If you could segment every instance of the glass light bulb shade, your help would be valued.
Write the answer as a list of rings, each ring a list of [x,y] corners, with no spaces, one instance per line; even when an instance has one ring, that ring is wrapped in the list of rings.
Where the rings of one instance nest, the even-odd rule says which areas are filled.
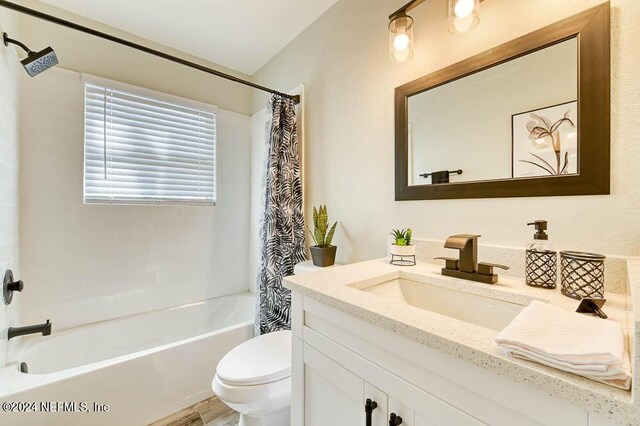
[[[389,24],[389,56],[392,61],[398,63],[406,62],[413,57],[413,20],[409,15],[402,14],[391,20]]]
[[[457,0],[454,5],[454,14],[459,18],[465,18],[472,14],[475,6],[475,0]]]
[[[477,27],[480,21],[480,0],[448,0],[449,4],[448,13],[449,31],[454,34],[465,34]]]

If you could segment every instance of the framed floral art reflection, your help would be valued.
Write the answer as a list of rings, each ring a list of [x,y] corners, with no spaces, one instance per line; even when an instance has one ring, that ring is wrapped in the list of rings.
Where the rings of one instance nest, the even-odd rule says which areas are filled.
[[[513,147],[512,176],[516,178],[553,176],[578,174],[578,153],[579,149],[577,113],[577,101],[565,103],[512,115],[512,141]]]

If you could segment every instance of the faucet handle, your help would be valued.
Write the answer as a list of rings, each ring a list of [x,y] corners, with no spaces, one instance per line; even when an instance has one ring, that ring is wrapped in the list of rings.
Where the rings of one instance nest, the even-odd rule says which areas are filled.
[[[458,270],[459,260],[455,258],[447,257],[435,257],[434,260],[445,260],[445,268],[451,270]]]
[[[7,288],[9,291],[13,291],[20,292],[23,290],[24,286],[24,284],[22,280],[17,280],[19,281],[10,282],[12,283],[7,284]]]
[[[6,270],[3,280],[2,291],[4,301],[6,305],[10,304],[13,298],[13,293],[22,291],[24,287],[23,281],[21,280],[15,281],[13,273],[11,270]]]
[[[493,275],[494,273],[494,268],[497,268],[505,270],[511,269],[508,266],[497,264],[485,262],[479,262],[478,265],[478,273],[484,275]]]

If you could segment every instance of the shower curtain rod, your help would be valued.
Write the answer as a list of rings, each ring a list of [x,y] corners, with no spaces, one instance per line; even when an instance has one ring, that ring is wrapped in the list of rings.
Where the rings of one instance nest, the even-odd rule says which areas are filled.
[[[24,14],[59,25],[92,35],[106,40],[132,48],[197,70],[231,81],[241,84],[263,91],[279,95],[286,98],[292,99],[296,104],[300,102],[300,95],[291,95],[250,82],[239,78],[172,55],[138,44],[103,32],[51,15],[26,7],[13,3],[4,0],[0,0],[0,6]]]

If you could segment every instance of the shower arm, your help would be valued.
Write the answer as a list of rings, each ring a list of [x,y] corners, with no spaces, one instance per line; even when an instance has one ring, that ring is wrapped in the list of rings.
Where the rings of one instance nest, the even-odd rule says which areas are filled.
[[[17,40],[9,38],[7,32],[3,33],[3,41],[5,46],[9,46],[10,43],[18,46],[22,48],[27,54],[32,54],[36,52],[30,49],[23,43]]]

